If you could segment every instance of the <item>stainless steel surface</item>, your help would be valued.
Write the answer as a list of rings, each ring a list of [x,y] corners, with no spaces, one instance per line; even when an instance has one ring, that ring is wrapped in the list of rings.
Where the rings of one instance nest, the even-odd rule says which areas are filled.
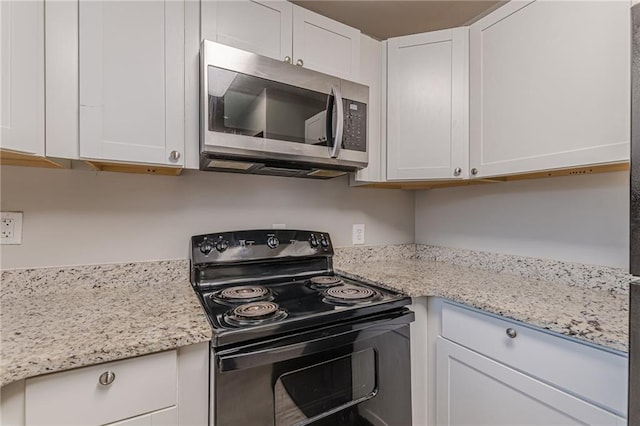
[[[173,161],[177,161],[180,159],[181,155],[179,151],[173,150],[170,154],[170,160]]]
[[[99,376],[99,383],[104,386],[106,386],[111,385],[114,381],[116,376],[114,372],[110,371],[106,371]]]
[[[630,184],[630,273],[633,275],[640,275],[640,4],[635,4],[631,10],[632,23],[631,64],[631,161]]]
[[[635,282],[630,284],[630,290],[629,347],[629,387],[628,408],[628,424],[633,426],[640,425],[640,330],[640,282]]]
[[[506,331],[507,336],[511,338],[515,338],[517,337],[517,333],[515,329],[511,328],[507,328]]]
[[[285,56],[284,61],[285,62],[291,64],[292,60],[290,56]]]
[[[471,174],[473,175],[477,175],[478,171],[478,169],[476,168],[472,168],[471,170]]]
[[[630,273],[634,275],[640,275],[640,2],[631,7],[631,158],[630,193]],[[640,425],[640,287],[640,282],[635,282],[630,284],[629,349],[629,375],[628,424],[632,426]]]
[[[343,98],[340,89],[336,87],[332,87],[332,95],[335,96],[335,106],[337,111],[336,118],[336,132],[333,138],[333,146],[329,148],[330,158],[337,158],[339,154],[340,150],[343,133],[344,125],[344,111]],[[327,115],[332,114],[332,111],[327,111]]]
[[[305,64],[304,63],[302,59],[298,59],[296,62],[296,65],[301,67]]]
[[[327,170],[353,171],[368,166],[368,143],[365,138],[365,152],[341,148],[337,158],[331,158],[327,153],[327,147],[301,143],[295,143],[269,138],[258,138],[254,136],[210,131],[208,127],[209,107],[208,96],[209,92],[208,67],[213,66],[247,75],[329,95],[334,87],[338,88],[344,98],[363,103],[368,105],[369,91],[367,86],[341,79],[301,67],[293,67],[285,61],[279,61],[209,41],[203,41],[201,47],[201,133],[200,137],[201,157],[201,168],[206,169],[211,158],[247,162],[247,167],[231,169],[228,171],[258,173],[251,163],[277,162],[276,168],[282,165],[292,170],[310,167]],[[318,170],[317,174],[309,173],[301,177],[332,177]],[[262,174],[278,174],[276,171]],[[285,175],[293,176],[297,174],[289,173]],[[271,169],[275,166],[267,164]]]
[[[454,169],[454,176],[460,176],[462,172],[462,169],[458,167],[459,168]]]
[[[345,166],[358,168],[365,167],[368,163],[368,154],[364,152],[342,150],[339,158],[330,158],[327,154],[327,147],[303,144],[297,144],[271,139],[262,139],[258,141],[253,137],[249,136],[207,132],[203,149],[205,153],[210,151],[220,154],[227,154],[245,158],[248,160],[255,159],[270,160],[282,160],[298,162],[311,162],[327,166]]]

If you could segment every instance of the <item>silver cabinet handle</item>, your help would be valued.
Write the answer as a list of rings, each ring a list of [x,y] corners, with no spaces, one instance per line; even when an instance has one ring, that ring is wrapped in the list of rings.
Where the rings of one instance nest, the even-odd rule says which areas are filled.
[[[302,59],[298,59],[296,63],[297,66],[303,66],[304,64],[304,63]]]
[[[110,371],[106,371],[99,376],[99,383],[104,386],[108,386],[114,382],[116,376],[114,372]]]
[[[460,176],[462,172],[462,169],[458,167],[454,171],[454,176]]]
[[[289,63],[290,65],[292,62],[292,60],[290,56],[285,56],[284,61],[285,62]]]
[[[170,156],[170,160],[173,161],[177,161],[179,160],[181,155],[180,152],[173,150],[175,151],[171,151]]]
[[[512,328],[507,328],[506,331],[507,336],[511,338],[516,338],[517,334],[516,330]]]
[[[478,171],[478,169],[476,168],[472,168],[471,170],[471,174],[473,175],[477,175]]]

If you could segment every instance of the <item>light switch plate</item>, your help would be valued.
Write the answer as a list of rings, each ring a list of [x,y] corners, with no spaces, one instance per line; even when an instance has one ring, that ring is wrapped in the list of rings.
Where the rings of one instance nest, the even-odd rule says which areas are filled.
[[[0,244],[5,245],[19,245],[22,241],[22,230],[23,212],[0,212]]]
[[[365,243],[365,225],[363,224],[354,224],[352,230],[352,244],[357,245],[361,245]]]

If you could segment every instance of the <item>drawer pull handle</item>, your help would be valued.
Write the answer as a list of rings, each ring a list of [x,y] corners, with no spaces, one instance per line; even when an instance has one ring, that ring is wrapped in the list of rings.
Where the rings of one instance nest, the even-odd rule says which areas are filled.
[[[516,338],[517,334],[516,330],[512,328],[507,328],[506,331],[507,336],[511,338]]]
[[[111,371],[107,371],[103,373],[102,373],[99,378],[99,383],[104,386],[107,386],[113,383],[115,379],[115,373]]]

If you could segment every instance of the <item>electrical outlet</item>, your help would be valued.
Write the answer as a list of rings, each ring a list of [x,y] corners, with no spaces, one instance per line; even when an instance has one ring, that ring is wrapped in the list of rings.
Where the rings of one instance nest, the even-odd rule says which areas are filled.
[[[22,236],[22,224],[23,212],[0,212],[0,244],[15,245],[21,244]]]
[[[352,244],[357,245],[361,245],[365,243],[365,225],[363,224],[354,224],[352,230]]]
[[[286,224],[272,224],[272,229],[286,229]]]

